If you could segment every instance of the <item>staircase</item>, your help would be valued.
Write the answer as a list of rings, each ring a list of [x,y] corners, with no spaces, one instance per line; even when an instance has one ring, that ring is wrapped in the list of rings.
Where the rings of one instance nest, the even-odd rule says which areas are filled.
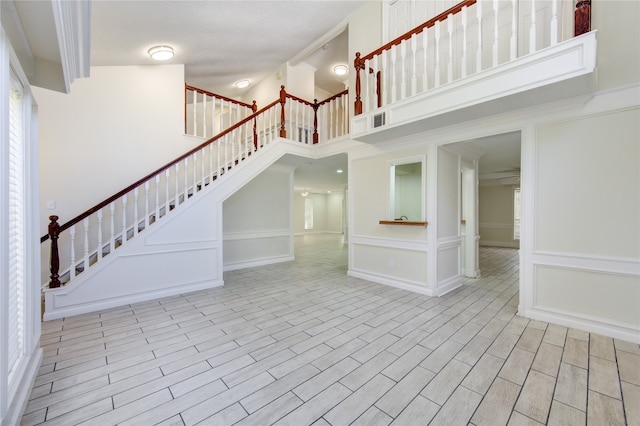
[[[42,243],[51,242],[51,275],[44,287],[45,303],[44,319],[48,320],[222,285],[222,228],[221,221],[223,201],[286,153],[312,157],[319,139],[317,110],[322,111],[318,102],[312,103],[287,94],[282,86],[279,99],[246,117],[224,131],[64,224],[58,224],[56,215],[50,217],[49,233],[41,238]],[[325,103],[335,111],[333,103],[337,101],[346,107],[346,92]],[[338,129],[332,135],[344,136]]]

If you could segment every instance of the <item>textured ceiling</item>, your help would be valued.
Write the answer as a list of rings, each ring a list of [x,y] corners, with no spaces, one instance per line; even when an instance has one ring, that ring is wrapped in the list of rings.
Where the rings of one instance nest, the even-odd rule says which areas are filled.
[[[185,79],[189,84],[221,94],[234,97],[242,94],[232,86],[235,81],[246,78],[256,83],[323,37],[344,22],[345,18],[365,2],[356,0],[342,1],[313,0],[279,1],[210,0],[206,1],[177,0],[169,1],[125,1],[97,0],[92,3],[92,38],[91,65],[148,65],[153,64],[146,51],[154,45],[165,44],[174,47],[176,55],[166,63],[185,64]],[[329,43],[329,48],[342,50],[326,52],[324,56],[311,51],[310,64],[322,69],[321,59],[330,54],[328,61],[336,61],[336,54],[348,64],[346,41]],[[332,76],[322,77],[330,87],[341,89]]]

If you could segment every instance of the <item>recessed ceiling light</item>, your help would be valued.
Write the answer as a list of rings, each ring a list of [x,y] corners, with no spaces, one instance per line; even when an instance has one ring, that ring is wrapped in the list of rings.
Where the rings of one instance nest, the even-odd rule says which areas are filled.
[[[343,170],[341,169],[336,170],[337,173],[343,173]]]
[[[348,67],[345,65],[336,65],[334,68],[334,73],[339,76],[346,75],[348,71]]]
[[[174,51],[172,47],[164,45],[156,46],[149,48],[148,53],[152,59],[160,61],[167,60],[174,56]]]
[[[247,81],[245,78],[245,80],[241,80],[236,82],[235,85],[238,89],[240,89],[248,87],[250,83],[248,79]]]

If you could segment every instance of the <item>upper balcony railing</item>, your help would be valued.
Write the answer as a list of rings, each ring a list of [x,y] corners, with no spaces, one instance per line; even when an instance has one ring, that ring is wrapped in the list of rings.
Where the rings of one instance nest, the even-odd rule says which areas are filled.
[[[356,73],[355,84],[354,115],[358,115],[433,89],[557,44],[561,41],[590,31],[590,0],[579,0],[574,11],[573,1],[556,0],[464,0],[408,32],[366,55],[356,54],[354,65]]]
[[[291,101],[287,104],[286,125],[288,138],[307,143],[320,143],[349,134],[348,99],[348,89],[322,101],[309,102],[287,93],[286,97]],[[185,134],[208,139],[227,129],[257,111],[258,107],[255,101],[251,104],[246,103],[232,99],[185,84],[185,95],[184,112]]]

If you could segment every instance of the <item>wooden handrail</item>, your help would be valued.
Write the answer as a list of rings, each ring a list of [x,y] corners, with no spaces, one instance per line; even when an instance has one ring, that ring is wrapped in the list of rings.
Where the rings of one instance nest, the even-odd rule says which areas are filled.
[[[283,106],[281,113],[281,134],[284,130],[286,138],[286,131],[284,127],[284,104],[287,98],[293,99],[308,105],[313,108],[315,104],[290,94],[286,93],[284,86],[281,86],[281,92],[279,98],[258,111],[255,101],[252,105],[241,103],[252,109],[253,113],[229,128],[209,139],[163,166],[152,172],[120,191],[65,223],[62,225],[57,225],[57,232],[58,234],[68,229],[79,222],[123,196],[135,188],[141,185],[148,180],[198,151],[253,119],[254,137],[254,143],[257,144],[256,120],[259,115],[279,103]],[[348,92],[348,89],[317,104],[319,105],[328,102]],[[51,235],[47,234],[41,237],[40,242],[42,243],[49,239]],[[187,85],[184,86],[188,88],[206,92]]]
[[[247,103],[230,98],[201,89],[185,84],[185,90],[191,90],[203,94],[220,99],[246,107],[250,109],[252,108],[252,105]]]
[[[328,103],[344,95],[348,94],[348,89],[345,89],[345,90],[326,99],[320,102],[318,102],[318,106],[320,106],[326,103]]]
[[[280,98],[232,126],[194,148],[170,162],[140,179],[134,183],[72,219],[57,228],[58,233],[62,232],[67,229],[83,220],[104,207],[128,193],[135,188],[172,166],[190,156],[203,148],[255,118],[264,112],[279,103]],[[40,237],[41,244],[49,238],[49,234]]]
[[[362,61],[368,60],[388,49],[395,45],[399,45],[402,41],[410,39],[415,34],[419,34],[424,30],[433,26],[437,22],[445,20],[450,15],[459,13],[463,7],[467,7],[475,4],[478,0],[464,0],[411,30],[403,34],[379,48],[361,58]]]
[[[356,52],[356,56],[354,60],[354,67],[356,72],[355,81],[354,115],[358,115],[362,113],[361,83],[360,71],[365,69],[365,62],[371,59],[394,46],[399,44],[406,40],[410,40],[413,35],[418,34],[425,30],[434,26],[437,22],[444,21],[450,15],[459,13],[464,7],[468,7],[476,3],[478,0],[464,0],[459,3],[430,19],[422,24],[403,34],[368,54],[362,57],[360,52]],[[376,82],[378,98],[378,107],[381,106],[380,80],[381,78],[379,72],[376,76]]]

